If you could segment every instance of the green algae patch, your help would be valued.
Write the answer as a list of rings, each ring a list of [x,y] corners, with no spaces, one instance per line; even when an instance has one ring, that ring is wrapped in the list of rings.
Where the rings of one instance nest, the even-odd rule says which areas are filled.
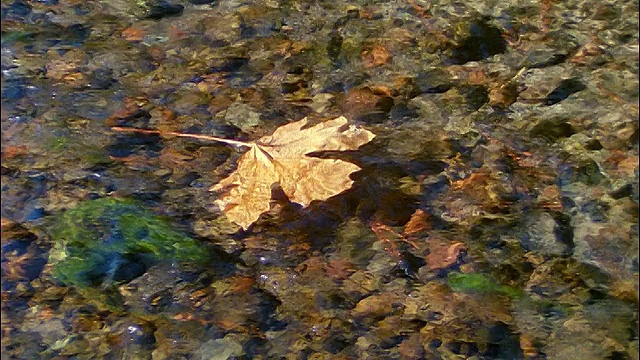
[[[65,284],[83,287],[100,285],[105,286],[116,283],[129,281],[143,274],[149,267],[164,261],[193,262],[199,263],[208,260],[209,252],[204,245],[176,230],[170,222],[143,208],[133,201],[110,198],[103,198],[85,202],[73,209],[68,210],[56,219],[51,232],[55,242],[49,257],[49,263],[53,265],[53,275]]]
[[[455,292],[489,294],[499,294],[507,296],[511,298],[517,298],[522,297],[523,294],[521,290],[508,286],[499,284],[493,279],[483,274],[475,273],[466,274],[455,272],[450,272],[447,277],[447,285]]]

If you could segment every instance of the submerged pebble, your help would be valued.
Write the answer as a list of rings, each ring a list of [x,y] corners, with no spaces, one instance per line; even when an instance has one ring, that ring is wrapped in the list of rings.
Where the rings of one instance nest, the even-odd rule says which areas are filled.
[[[638,9],[635,1],[601,2],[434,1],[340,2],[236,1],[11,1],[2,4],[2,253],[4,330],[3,355],[16,358],[259,358],[430,359],[469,358],[638,359],[637,305],[638,301]],[[361,167],[350,190],[301,209],[274,187],[269,210],[247,230],[233,225],[213,203],[221,195],[207,190],[234,170],[242,150],[216,143],[150,134],[114,134],[111,125],[252,141],[273,133],[278,126],[307,117],[312,124],[343,115],[376,134],[376,139],[354,152],[318,152],[309,156],[344,159]]]

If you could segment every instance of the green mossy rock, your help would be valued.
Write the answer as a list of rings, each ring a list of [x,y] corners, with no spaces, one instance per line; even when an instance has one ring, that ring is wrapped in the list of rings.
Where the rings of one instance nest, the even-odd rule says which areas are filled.
[[[513,298],[517,298],[522,296],[522,292],[518,289],[508,286],[499,284],[494,280],[483,274],[475,273],[466,274],[462,273],[452,272],[447,275],[447,283],[452,290],[456,292],[490,294],[501,294]]]
[[[209,252],[204,245],[176,230],[168,221],[142,208],[133,201],[110,198],[104,198],[85,202],[73,209],[68,210],[57,218],[51,232],[55,242],[49,257],[49,263],[53,265],[53,275],[65,284],[83,287],[100,285],[105,286],[113,283],[131,280],[142,274],[151,266],[161,261],[204,262],[209,256]]]

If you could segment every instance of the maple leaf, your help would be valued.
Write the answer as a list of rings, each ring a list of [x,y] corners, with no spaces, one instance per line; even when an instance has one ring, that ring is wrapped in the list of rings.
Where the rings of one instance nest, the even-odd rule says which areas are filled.
[[[216,192],[224,189],[225,193],[214,202],[221,208],[229,219],[246,230],[263,213],[269,210],[272,185],[279,184],[283,191],[291,201],[306,207],[314,200],[325,200],[350,188],[353,182],[348,175],[361,169],[357,165],[343,160],[311,157],[306,155],[314,152],[331,150],[336,151],[354,150],[371,141],[376,136],[369,131],[350,125],[345,117],[339,117],[305,129],[307,118],[279,127],[272,135],[263,137],[254,143],[246,143],[250,148],[239,160],[236,171],[209,189]]]
[[[221,197],[215,201],[231,221],[246,229],[269,209],[272,185],[279,184],[289,200],[306,207],[314,200],[325,200],[350,188],[354,182],[348,176],[361,168],[356,165],[340,159],[325,159],[307,156],[308,154],[321,151],[337,151],[354,150],[371,141],[376,136],[372,132],[348,124],[348,120],[343,116],[306,128],[307,118],[281,126],[272,135],[263,137],[255,142],[245,142],[203,135],[113,126],[112,130],[120,132],[153,134],[191,138],[220,142],[235,146],[249,147],[248,151],[240,157],[236,171],[212,187],[211,191],[225,191]]]

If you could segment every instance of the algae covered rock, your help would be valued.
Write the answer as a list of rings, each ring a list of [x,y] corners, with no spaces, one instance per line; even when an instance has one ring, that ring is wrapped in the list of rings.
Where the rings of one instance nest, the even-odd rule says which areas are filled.
[[[209,251],[195,240],[178,231],[166,220],[141,207],[132,201],[112,198],[103,198],[86,202],[73,209],[68,210],[57,218],[51,233],[55,243],[49,255],[49,263],[53,265],[53,275],[59,280],[68,285],[86,286],[107,285],[113,282],[129,281],[143,274],[149,267],[162,261],[201,262],[207,260]]]
[[[522,292],[518,289],[508,286],[499,284],[491,278],[483,274],[477,273],[466,273],[450,272],[447,277],[447,283],[451,289],[455,292],[489,294],[501,294],[513,298],[517,298],[522,296]]]

